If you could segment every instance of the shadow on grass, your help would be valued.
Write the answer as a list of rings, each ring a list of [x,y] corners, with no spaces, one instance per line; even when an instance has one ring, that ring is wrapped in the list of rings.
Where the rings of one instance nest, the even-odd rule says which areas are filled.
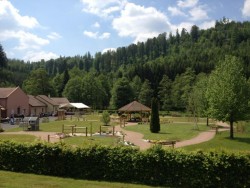
[[[164,132],[160,132],[158,133],[153,133],[156,134],[167,135],[171,135],[173,133]]]
[[[229,138],[231,137],[227,137],[224,139],[238,141],[239,142],[243,142],[249,144],[250,144],[250,138],[240,137],[234,137],[234,139]]]

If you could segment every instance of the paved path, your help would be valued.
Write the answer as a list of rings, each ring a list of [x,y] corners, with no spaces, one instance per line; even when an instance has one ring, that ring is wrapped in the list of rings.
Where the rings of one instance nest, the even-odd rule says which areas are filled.
[[[141,150],[145,150],[151,147],[152,145],[152,144],[143,140],[143,134],[125,130],[119,126],[116,126],[116,131],[123,131],[121,132],[125,133],[125,140],[126,140],[133,143],[137,146],[139,146]],[[189,145],[199,144],[200,143],[208,141],[214,138],[215,134],[216,136],[216,131],[214,130],[210,130],[208,131],[202,132],[197,136],[191,139],[182,141],[176,143],[175,147],[177,148],[182,147]],[[218,130],[221,131],[227,131],[228,129],[228,125],[225,123],[221,122],[217,122],[216,124],[225,127],[223,128]],[[135,123],[129,123],[125,125],[128,126],[132,126],[137,124]]]
[[[115,127],[115,131],[122,131],[125,135],[124,140],[128,141],[134,144],[140,148],[141,150],[145,150],[151,147],[153,145],[143,139],[143,134],[131,131],[128,131],[122,128],[119,125]],[[208,141],[214,138],[215,134],[216,134],[215,130],[207,130],[209,131],[202,132],[197,136],[191,139],[182,141],[176,143],[175,147],[177,148],[182,147],[189,145],[199,144],[200,143]],[[4,132],[0,134],[25,134],[34,135],[42,140],[48,141],[48,135],[50,135],[50,142],[55,142],[59,141],[59,138],[57,137],[55,132],[49,132],[31,131],[21,131],[17,132]],[[224,131],[228,130],[229,126],[225,123],[219,122],[216,124],[224,127],[224,128],[218,130],[220,131]],[[137,123],[127,123],[126,126],[133,126],[137,125]]]

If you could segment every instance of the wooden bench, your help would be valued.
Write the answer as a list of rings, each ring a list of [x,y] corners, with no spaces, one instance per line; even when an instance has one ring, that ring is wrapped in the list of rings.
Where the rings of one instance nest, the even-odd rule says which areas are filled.
[[[152,141],[154,142],[150,141],[150,143],[165,145],[168,145],[173,147],[173,149],[176,143],[176,141],[174,140],[162,140],[160,141],[154,141],[156,142]]]
[[[169,145],[173,147],[173,149],[176,143],[176,141],[160,141],[159,143],[163,145]]]
[[[215,125],[211,126],[210,125],[210,129],[214,130],[213,129],[217,132],[215,133],[218,134],[219,133],[218,129],[219,131],[219,127]]]

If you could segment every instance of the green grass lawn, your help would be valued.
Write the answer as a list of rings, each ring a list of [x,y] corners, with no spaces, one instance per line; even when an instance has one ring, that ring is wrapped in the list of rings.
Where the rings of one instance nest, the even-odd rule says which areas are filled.
[[[209,151],[213,150],[220,151],[233,151],[231,152],[238,151],[246,151],[250,152],[250,132],[240,133],[235,133],[235,137],[232,141],[229,137],[229,131],[227,131],[216,135],[214,139],[210,140],[210,141],[199,144],[183,147],[184,150],[192,151],[196,150]]]
[[[161,124],[160,131],[159,133],[151,133],[150,130],[149,124],[139,124],[135,126],[128,126],[124,128],[127,130],[137,132],[144,134],[144,139],[157,140],[180,140],[178,141],[189,139],[198,135],[200,132],[205,131],[209,129],[204,123],[200,124],[198,124],[199,129],[197,130],[193,122],[189,122],[183,123],[185,122],[179,123],[169,123]]]
[[[69,117],[67,120],[53,121],[51,121],[47,123],[40,123],[39,128],[40,131],[49,132],[62,132],[62,126],[63,124],[67,126],[68,125],[75,125],[79,126],[86,127],[88,128],[88,132],[90,132],[92,126],[92,133],[94,133],[100,130],[100,125],[102,125],[104,124],[99,121],[100,117],[96,115],[95,116],[91,115],[90,116],[86,116],[87,121],[83,121],[82,118],[79,122],[77,119],[73,118],[72,121]],[[6,132],[11,132],[22,131],[23,129],[22,127],[19,127],[15,128],[6,130]],[[116,123],[110,123],[110,130],[112,128],[111,126],[116,125]],[[69,133],[71,132],[71,129],[70,129],[66,131]]]
[[[118,138],[116,137],[111,137],[113,136],[108,137],[102,136],[94,136],[90,137],[80,136],[76,136],[74,137],[69,137],[62,140],[62,142],[68,145],[75,145],[81,147],[87,147],[93,145],[104,145],[111,146],[118,145]]]
[[[91,188],[108,188],[112,187],[113,188],[146,188],[150,186],[124,183],[107,182],[99,181],[94,181],[80,180],[68,178],[63,178],[47,176],[19,173],[4,171],[0,171],[0,187],[15,188],[80,188],[84,187]]]
[[[0,140],[11,140],[17,142],[33,142],[38,139],[36,138],[38,137],[31,135],[25,135],[9,134],[0,134]]]

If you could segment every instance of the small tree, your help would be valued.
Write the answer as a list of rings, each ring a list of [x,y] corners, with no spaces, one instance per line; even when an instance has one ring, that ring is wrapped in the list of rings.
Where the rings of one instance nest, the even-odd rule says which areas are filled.
[[[102,114],[101,118],[101,122],[105,123],[104,124],[104,125],[108,125],[110,122],[110,116],[108,112],[106,111],[105,110]]]
[[[151,116],[150,127],[150,131],[153,133],[158,133],[160,131],[160,127],[159,112],[158,102],[157,98],[152,98],[151,105],[151,111],[152,109]]]

